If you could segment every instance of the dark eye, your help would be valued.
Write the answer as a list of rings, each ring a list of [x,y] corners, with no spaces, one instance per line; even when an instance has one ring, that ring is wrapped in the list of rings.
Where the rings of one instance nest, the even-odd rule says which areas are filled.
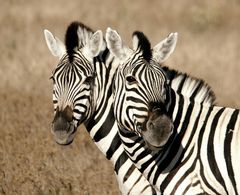
[[[126,79],[126,81],[130,84],[132,84],[137,83],[137,79],[136,81],[135,77],[131,76],[127,76]]]
[[[85,79],[84,83],[85,83],[89,84],[93,82],[94,78],[93,76],[89,76]]]

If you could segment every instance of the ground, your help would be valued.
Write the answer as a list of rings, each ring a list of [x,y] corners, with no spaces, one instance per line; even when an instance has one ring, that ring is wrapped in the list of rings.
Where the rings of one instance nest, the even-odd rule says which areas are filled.
[[[49,0],[9,0],[1,2],[0,11],[0,111],[0,194],[13,195],[24,195],[81,194],[85,195],[106,194],[120,194],[113,171],[112,165],[96,147],[82,125],[79,129],[73,144],[65,147],[56,144],[50,132],[51,122],[53,118],[52,93],[52,83],[49,79],[51,72],[58,61],[50,54],[44,40],[43,29],[48,29],[63,40],[66,28],[70,22],[77,20],[82,22],[94,29],[100,29],[104,31],[108,26],[117,29],[126,43],[131,44],[131,35],[134,30],[144,31],[154,46],[171,32],[179,32],[179,37],[176,49],[165,65],[186,72],[196,77],[202,78],[212,87],[216,94],[218,105],[240,108],[240,83],[239,79],[240,69],[240,0],[207,0],[197,1],[183,0],[178,4],[172,0],[159,1],[155,0],[128,1],[92,0],[87,1],[79,0],[67,1],[61,0],[57,1]]]

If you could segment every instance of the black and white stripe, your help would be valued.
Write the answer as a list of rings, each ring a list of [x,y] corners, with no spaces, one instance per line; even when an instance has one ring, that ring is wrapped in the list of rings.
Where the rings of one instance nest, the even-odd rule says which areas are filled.
[[[240,145],[240,119],[239,110],[223,107],[214,106],[208,101],[213,97],[202,96],[202,102],[195,98],[195,92],[201,85],[196,84],[195,89],[190,93],[194,96],[184,94],[184,85],[178,85],[179,88],[171,88],[174,82],[168,82],[168,72],[161,67],[156,65],[155,57],[145,59],[144,55],[145,51],[141,45],[141,35],[136,34],[138,41],[138,47],[128,55],[129,50],[120,48],[119,51],[112,51],[115,55],[120,52],[122,56],[128,56],[125,61],[118,57],[122,64],[117,73],[114,87],[115,91],[114,113],[119,124],[120,129],[119,133],[127,153],[132,160],[153,186],[163,194],[240,194],[240,167],[238,163],[240,160],[240,153],[238,149]],[[149,116],[149,104],[153,102],[160,107],[165,106],[168,114],[171,118],[173,122],[174,128],[172,135],[161,150],[157,152],[153,152],[147,148],[145,142],[141,137],[143,132],[138,131],[137,124],[143,122]],[[116,45],[121,45],[121,40],[115,40]],[[109,48],[117,49],[111,46]],[[183,79],[178,83],[182,83]]]
[[[114,61],[114,59],[107,48],[103,48],[99,55],[93,58],[89,61],[90,57],[86,55],[82,49],[88,41],[83,39],[88,39],[92,36],[93,31],[81,24],[77,23],[72,23],[67,30],[66,45],[66,52],[62,55],[59,63],[53,72],[52,78],[53,80],[53,100],[55,111],[55,115],[59,110],[63,110],[68,106],[72,108],[74,125],[78,126],[81,122],[85,124],[87,130],[97,146],[113,164],[120,190],[124,194],[130,194],[134,195],[139,194],[157,194],[150,184],[135,166],[124,151],[120,138],[117,132],[118,128],[113,115],[112,103],[113,99],[112,89],[112,85],[117,66]],[[69,33],[72,37],[67,37]]]

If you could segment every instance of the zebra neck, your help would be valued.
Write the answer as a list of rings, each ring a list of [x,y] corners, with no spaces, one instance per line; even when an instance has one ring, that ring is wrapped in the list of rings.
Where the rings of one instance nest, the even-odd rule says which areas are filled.
[[[104,50],[98,57],[94,59],[94,68],[96,75],[93,94],[94,98],[92,108],[92,113],[90,118],[85,122],[85,126],[91,137],[94,141],[100,150],[105,154],[108,159],[111,159],[114,152],[119,146],[121,142],[119,137],[117,134],[117,127],[114,115],[112,106],[113,102],[113,96],[112,87],[115,74],[117,67],[113,57],[110,53],[108,49]],[[114,139],[116,142],[112,143]]]
[[[240,139],[239,129],[240,131],[240,119],[239,110],[230,108],[209,105],[208,102],[192,102],[191,100],[173,91],[172,100],[172,107],[174,107],[172,114],[172,118],[174,122],[174,126],[175,136],[172,142],[174,147],[169,147],[169,154],[174,155],[179,162],[174,166],[174,170],[178,170],[178,172],[169,174],[167,181],[177,175],[185,175],[180,171],[186,169],[190,173],[197,175],[198,181],[202,180],[201,176],[204,172],[204,177],[207,176],[212,175],[212,177],[207,178],[209,187],[204,186],[204,191],[209,190],[207,194],[238,194],[240,189],[236,189],[235,184],[240,175],[236,168],[240,158],[238,150],[239,146],[236,141]],[[229,175],[232,181],[231,185],[225,185],[229,180]],[[187,164],[191,164],[192,166],[188,166]]]
[[[163,67],[164,71],[166,72],[167,76],[170,81],[171,88],[177,92],[178,93],[180,93],[191,100],[192,101],[200,103],[204,102],[206,104],[210,105],[214,105],[215,103],[215,95],[209,85],[202,80],[191,76],[186,74],[187,73],[182,73],[175,70],[170,69],[166,67]]]
[[[193,102],[181,95],[179,95],[173,90],[171,90],[167,104],[168,104],[168,111],[174,123],[174,132],[165,146],[161,151],[157,152],[153,152],[147,149],[146,145],[143,139],[135,134],[120,128],[119,129],[119,134],[124,145],[124,148],[127,153],[136,166],[150,182],[154,186],[160,191],[166,188],[164,187],[166,179],[172,178],[176,173],[174,170],[181,168],[180,164],[193,153],[196,151],[195,142],[196,136],[197,126],[194,125],[194,121],[198,120],[199,123],[201,123],[200,118],[202,108],[207,111],[210,106],[199,104],[193,104]]]
[[[195,102],[172,90],[168,110],[172,117],[174,124],[174,133],[162,151],[155,153],[147,149],[142,138],[134,134],[123,129],[119,129],[119,133],[126,152],[139,170],[156,189],[164,194],[170,194],[174,192],[181,195],[183,191],[190,192],[189,194],[193,194],[200,191],[210,194],[238,194],[240,190],[236,188],[236,182],[240,179],[239,164],[240,157],[238,152],[240,135],[240,119],[239,110],[235,109],[212,106],[205,102],[201,103]],[[230,176],[232,183],[228,181]],[[203,178],[207,179],[206,184]]]
[[[98,58],[95,58],[94,63],[94,69],[96,74],[96,78],[94,88],[93,96],[94,96],[93,104],[94,110],[93,108],[94,115],[99,114],[101,109],[103,109],[108,103],[112,103],[112,94],[113,94],[112,90],[113,86],[113,82],[117,67],[115,58],[111,55],[108,49],[107,49],[102,52]]]

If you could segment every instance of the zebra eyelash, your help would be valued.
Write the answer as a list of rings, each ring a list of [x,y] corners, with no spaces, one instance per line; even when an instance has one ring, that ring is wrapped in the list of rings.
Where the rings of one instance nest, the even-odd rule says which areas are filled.
[[[127,82],[131,84],[136,83],[137,82],[135,78],[132,76],[127,76],[126,79]]]

